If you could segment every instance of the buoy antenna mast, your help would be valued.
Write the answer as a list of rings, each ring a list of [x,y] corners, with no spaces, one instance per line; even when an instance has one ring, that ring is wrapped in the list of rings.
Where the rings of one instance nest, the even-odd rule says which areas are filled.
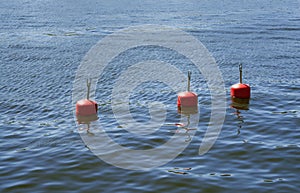
[[[191,77],[191,73],[192,72],[188,71],[188,82],[187,91],[190,92],[190,83]]]
[[[242,85],[242,64],[239,64],[239,70],[240,74],[239,79],[240,77],[240,82]]]
[[[87,99],[89,100],[90,89],[91,83],[91,79],[87,79]]]

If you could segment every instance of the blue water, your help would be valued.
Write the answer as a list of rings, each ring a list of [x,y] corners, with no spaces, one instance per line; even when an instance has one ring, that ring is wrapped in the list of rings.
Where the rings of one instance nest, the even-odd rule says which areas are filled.
[[[0,192],[185,192],[295,192],[299,190],[300,158],[300,115],[299,111],[300,71],[300,2],[291,0],[283,1],[185,1],[178,0],[168,1],[65,1],[13,0],[0,2],[0,129]],[[216,60],[223,77],[227,93],[227,105],[225,122],[217,141],[207,154],[199,156],[198,149],[210,116],[210,94],[200,80],[193,79],[192,83],[199,95],[200,121],[195,136],[187,148],[175,159],[163,166],[146,171],[125,170],[106,163],[93,154],[81,139],[73,114],[72,90],[77,68],[85,55],[100,39],[126,27],[144,24],[152,24],[172,26],[191,34],[204,44]],[[102,125],[114,139],[125,146],[138,149],[153,148],[170,138],[170,132],[160,132],[145,141],[138,138],[134,142],[130,135],[118,127],[110,107],[111,84],[122,69],[112,67],[98,83],[96,99],[99,103],[99,118]],[[176,110],[176,93],[169,92],[165,95],[154,88],[162,89],[162,84],[150,83],[139,86],[131,98],[131,108],[133,117],[142,122],[149,120],[149,114],[144,101],[156,97],[170,107],[168,122],[179,122]],[[244,82],[251,84],[251,99],[248,111],[238,111],[230,106],[229,87],[238,81],[238,63],[243,63]],[[126,54],[122,58],[130,64],[135,61],[134,54],[144,53],[146,58],[163,58],[170,55],[156,47]],[[169,60],[180,65],[185,62],[173,57]]]

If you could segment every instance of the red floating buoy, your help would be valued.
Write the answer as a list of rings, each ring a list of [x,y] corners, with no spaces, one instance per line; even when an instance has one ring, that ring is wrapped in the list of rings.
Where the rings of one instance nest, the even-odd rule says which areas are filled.
[[[193,107],[197,106],[198,102],[198,98],[197,94],[193,93],[194,92],[190,92],[186,91],[188,92],[182,92],[178,94],[177,106],[182,107]]]
[[[249,99],[250,97],[250,90],[251,90],[249,85],[247,84],[243,84],[242,81],[242,66],[240,63],[239,67],[240,73],[240,83],[239,83],[232,85],[231,90],[231,97],[236,98],[245,99]]]
[[[95,101],[87,99],[83,99],[78,101],[77,100],[76,107],[76,116],[87,116],[97,114],[97,103]]]
[[[98,110],[98,104],[94,101],[89,99],[89,95],[91,82],[90,83],[87,79],[87,89],[88,87],[87,95],[87,99],[84,99],[77,101],[76,106],[76,115],[78,123],[89,123],[89,122],[97,120],[98,118],[97,114]]]
[[[231,96],[235,98],[245,99],[250,98],[250,86],[248,84],[244,84],[239,83],[232,85],[231,90]]]
[[[178,94],[177,105],[179,114],[180,113],[185,113],[190,114],[197,113],[198,111],[198,97],[196,93],[190,91],[190,85],[191,73],[189,70],[188,75],[188,87],[187,91],[183,92],[181,92]]]

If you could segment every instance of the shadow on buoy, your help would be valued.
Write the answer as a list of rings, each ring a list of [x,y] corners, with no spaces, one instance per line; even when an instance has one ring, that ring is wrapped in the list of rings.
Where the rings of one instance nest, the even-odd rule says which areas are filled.
[[[76,116],[78,124],[88,124],[93,121],[96,121],[98,118],[97,111],[98,113],[98,104],[94,101],[89,99],[89,95],[90,91],[91,81],[88,81],[87,79],[87,97],[86,99],[82,99],[76,102]]]
[[[231,107],[236,109],[239,110],[249,110],[249,104],[250,100],[249,98],[243,99],[231,97]]]

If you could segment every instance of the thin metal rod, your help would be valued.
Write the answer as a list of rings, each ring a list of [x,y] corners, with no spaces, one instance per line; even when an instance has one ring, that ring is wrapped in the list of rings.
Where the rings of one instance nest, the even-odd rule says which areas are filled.
[[[190,92],[190,83],[191,77],[191,73],[192,72],[188,71],[188,82],[187,91]]]
[[[91,83],[91,79],[87,79],[87,99],[89,100],[90,89]]]
[[[239,76],[240,80],[241,85],[242,83],[242,64],[240,64],[239,66],[240,78]]]

